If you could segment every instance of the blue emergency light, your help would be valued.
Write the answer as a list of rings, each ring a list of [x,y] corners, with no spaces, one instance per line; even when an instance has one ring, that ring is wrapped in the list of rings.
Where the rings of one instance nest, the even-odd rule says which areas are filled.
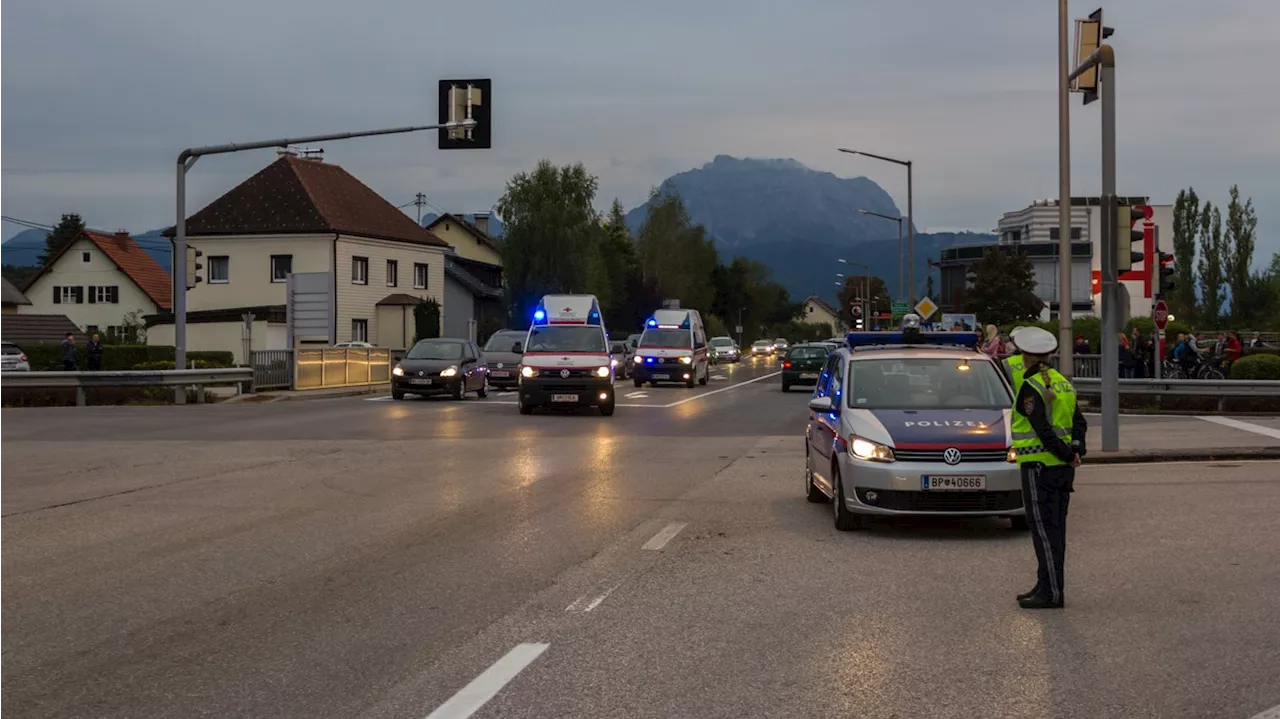
[[[934,332],[912,331],[893,331],[891,332],[852,332],[847,334],[846,341],[851,348],[893,345],[908,345],[912,344],[925,345],[973,347],[979,343],[979,336],[977,332]]]
[[[541,309],[539,309],[534,312],[533,318],[535,323],[542,322],[545,318],[545,312]]]

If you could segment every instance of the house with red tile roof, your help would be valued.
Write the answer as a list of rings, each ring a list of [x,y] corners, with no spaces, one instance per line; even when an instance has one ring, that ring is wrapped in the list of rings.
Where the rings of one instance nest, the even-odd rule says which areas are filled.
[[[288,276],[292,273],[330,272],[334,288],[332,336],[295,337],[296,344],[326,344],[363,340],[379,346],[398,348],[413,334],[412,314],[399,310],[406,297],[444,302],[447,242],[421,226],[343,168],[318,158],[282,154],[278,159],[186,219],[187,243],[201,252],[200,282],[187,293],[188,347],[194,350],[230,350],[239,358],[243,354],[245,315],[253,315],[249,341],[252,349],[285,349],[284,317]],[[148,337],[161,345],[173,343],[172,314],[148,318]],[[382,301],[394,296],[400,304],[388,305]]]
[[[30,304],[18,306],[18,314],[45,315],[64,315],[86,334],[100,333],[105,338],[123,337],[142,317],[171,310],[171,276],[126,232],[107,233],[85,229],[49,261],[22,289]]]

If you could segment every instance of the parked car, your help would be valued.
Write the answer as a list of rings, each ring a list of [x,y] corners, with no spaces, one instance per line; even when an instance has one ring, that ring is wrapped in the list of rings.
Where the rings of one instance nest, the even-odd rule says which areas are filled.
[[[401,400],[407,393],[425,396],[433,394],[449,394],[455,399],[463,399],[468,392],[475,391],[481,399],[487,395],[487,370],[481,351],[474,343],[463,339],[440,338],[420,340],[392,370],[392,399]]]
[[[11,342],[6,341],[2,343],[2,354],[0,354],[0,371],[30,371],[30,366],[27,357],[18,345]]]
[[[350,341],[346,342],[337,343],[332,347],[337,348],[347,348],[370,349],[375,347],[372,343],[359,341]]]
[[[527,334],[526,330],[500,330],[492,335],[485,344],[483,351],[483,358],[489,371],[489,382],[491,386],[503,389],[514,389],[519,385],[520,367],[523,354],[523,347]]]
[[[616,377],[624,379],[630,377],[631,373],[634,354],[634,348],[626,341],[611,341],[610,345],[611,363],[614,369]]]

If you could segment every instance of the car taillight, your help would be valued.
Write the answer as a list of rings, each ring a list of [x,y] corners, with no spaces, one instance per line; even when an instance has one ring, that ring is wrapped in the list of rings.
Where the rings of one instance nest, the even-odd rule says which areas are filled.
[[[784,362],[783,363],[783,367],[786,368],[791,368],[792,364],[790,361],[786,361]]]
[[[28,362],[28,357],[24,354],[20,356],[20,361],[26,363],[24,362]]]

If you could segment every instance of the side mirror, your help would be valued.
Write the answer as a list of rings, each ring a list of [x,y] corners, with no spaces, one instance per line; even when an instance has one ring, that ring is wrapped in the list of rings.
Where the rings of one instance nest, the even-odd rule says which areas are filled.
[[[819,413],[824,413],[831,412],[833,409],[832,399],[828,396],[811,398],[808,407],[812,410]]]
[[[523,354],[522,343],[517,342],[512,345],[511,352],[517,354]]]

